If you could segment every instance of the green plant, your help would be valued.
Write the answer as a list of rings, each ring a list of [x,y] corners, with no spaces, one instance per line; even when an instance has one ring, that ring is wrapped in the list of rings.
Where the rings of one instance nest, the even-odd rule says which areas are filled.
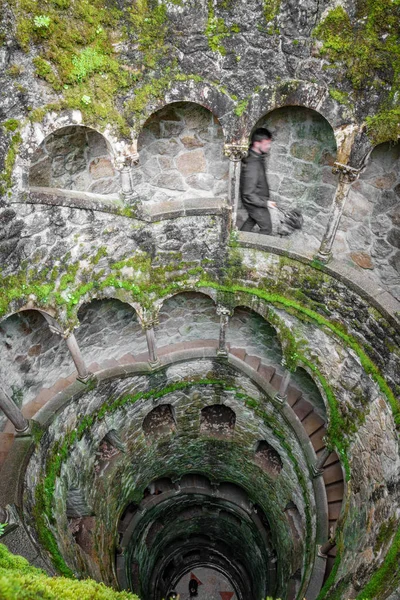
[[[47,29],[49,26],[51,21],[50,17],[49,17],[45,15],[39,15],[34,17],[33,22],[34,22],[34,26],[39,29],[43,28]]]
[[[0,523],[0,538],[3,535],[7,526],[7,524],[5,523]]]

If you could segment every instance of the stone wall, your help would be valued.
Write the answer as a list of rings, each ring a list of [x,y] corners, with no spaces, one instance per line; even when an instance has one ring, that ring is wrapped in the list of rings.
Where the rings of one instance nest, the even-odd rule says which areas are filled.
[[[200,197],[218,197],[227,195],[229,160],[223,156],[223,130],[218,121],[209,110],[195,103],[180,102],[171,104],[152,115],[144,126],[139,136],[138,145],[140,165],[133,170],[134,189],[142,201],[160,202],[170,199]]]
[[[135,311],[132,307],[125,303],[110,298],[110,300],[94,301],[81,307],[78,313],[79,326],[75,331],[75,335],[87,365],[93,362],[100,364],[111,359],[117,360],[125,354],[129,353],[136,355],[147,351],[146,338]]]
[[[112,163],[109,149],[105,138],[95,130],[82,126],[74,127],[70,126],[56,130],[45,139],[36,151],[31,161],[29,180],[29,186],[56,188],[89,192],[100,194],[107,194],[116,193],[120,190],[119,175]]]
[[[363,269],[371,270],[380,283],[392,293],[400,301],[400,144],[391,145],[387,143],[377,146],[373,151],[365,169],[358,180],[353,184],[346,203],[333,249],[334,255],[339,255],[341,259],[349,259]]]
[[[333,130],[327,121],[317,112],[301,107],[292,106],[274,110],[259,121],[254,127],[267,127],[274,137],[266,162],[266,168],[271,200],[275,201],[281,210],[296,209],[300,210],[304,218],[303,230],[291,235],[295,242],[301,237],[305,244],[311,244],[317,248],[325,230],[337,183],[337,177],[331,173],[336,154],[336,144]],[[240,226],[248,214],[239,204],[238,225]],[[275,209],[270,209],[275,227],[279,220],[279,212]]]
[[[14,315],[4,321],[0,325],[0,384],[6,392],[11,396],[18,406],[24,405],[35,397],[42,387],[50,387],[58,380],[71,374],[75,369],[65,341],[55,334],[51,332],[43,316],[37,311],[28,310]]]

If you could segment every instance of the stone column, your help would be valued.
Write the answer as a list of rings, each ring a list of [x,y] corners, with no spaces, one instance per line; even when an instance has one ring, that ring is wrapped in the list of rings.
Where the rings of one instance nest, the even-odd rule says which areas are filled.
[[[23,416],[21,411],[15,404],[10,397],[6,394],[2,388],[0,388],[0,408],[11,422],[14,426],[17,433],[22,433],[27,432],[29,428],[29,424],[27,419]]]
[[[291,372],[287,370],[286,370],[282,378],[279,389],[278,393],[276,394],[275,399],[281,403],[285,402],[287,396],[287,392],[290,381],[291,376]]]
[[[49,327],[52,332],[61,337],[65,340],[76,368],[78,375],[77,379],[82,382],[85,383],[90,380],[94,375],[88,371],[77,342],[75,336],[72,332],[64,332],[60,329],[58,325],[50,324],[49,322]]]
[[[144,316],[140,317],[142,327],[145,332],[149,356],[149,363],[152,368],[157,367],[160,363],[159,359],[157,355],[157,347],[154,327],[157,323],[157,318],[153,315],[148,317]]]
[[[120,173],[121,183],[121,193],[122,199],[125,205],[138,208],[138,197],[134,189],[132,177],[132,169],[138,166],[139,162],[139,154],[117,157],[115,161],[115,166]]]
[[[216,310],[217,315],[220,316],[219,344],[218,345],[217,355],[223,357],[227,357],[228,353],[226,343],[226,333],[229,322],[229,318],[233,315],[233,310],[220,304],[218,304]]]
[[[248,146],[236,144],[225,144],[224,149],[224,153],[230,160],[229,172],[228,201],[232,209],[232,222],[234,227],[236,226],[236,222],[239,198],[240,190],[240,186],[241,160],[248,154]]]
[[[323,475],[323,467],[326,461],[330,455],[332,451],[328,448],[324,448],[319,457],[315,463],[312,467],[313,476],[318,477]]]
[[[327,227],[325,232],[318,252],[315,258],[320,261],[326,263],[332,258],[332,248],[346,200],[352,184],[359,176],[361,170],[339,163],[335,163],[332,171],[339,174],[339,182],[336,191]]]

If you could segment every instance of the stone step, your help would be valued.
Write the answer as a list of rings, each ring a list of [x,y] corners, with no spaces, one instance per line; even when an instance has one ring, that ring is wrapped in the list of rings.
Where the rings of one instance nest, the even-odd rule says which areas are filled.
[[[9,433],[1,432],[0,435],[0,469],[4,462],[13,444],[14,440],[14,433]]]
[[[328,502],[328,509],[329,521],[337,521],[338,517],[339,517],[342,504],[342,500],[338,501],[332,502]]]
[[[303,398],[300,398],[292,407],[292,408],[299,419],[302,421],[312,412],[313,412],[313,408],[312,404]]]
[[[302,392],[295,387],[293,386],[289,386],[287,394],[287,400],[288,404],[292,407],[298,401],[299,401],[302,396]]]
[[[326,490],[327,498],[328,502],[342,501],[344,492],[344,484],[343,480],[326,486]]]
[[[136,362],[134,357],[131,353],[127,353],[118,359],[119,366],[120,365],[122,366],[127,365],[133,364]]]
[[[316,432],[325,425],[324,420],[316,413],[313,411],[303,419],[302,424],[306,432],[310,436]]]
[[[275,373],[276,369],[273,367],[261,363],[258,369],[258,374],[262,377],[269,383]]]
[[[261,361],[262,360],[258,357],[253,355],[250,355],[246,354],[244,362],[247,364],[256,371],[257,371],[260,365]]]
[[[246,354],[246,350],[242,348],[232,348],[231,346],[230,351],[230,353],[238,358],[243,361],[245,360]]]
[[[119,366],[119,362],[116,360],[112,358],[108,359],[106,359],[102,361],[101,365],[101,369],[107,369],[117,367]]]
[[[280,387],[282,379],[282,376],[275,372],[270,382],[270,383],[278,392]]]
[[[339,462],[331,464],[327,467],[324,467],[323,471],[323,478],[326,486],[327,485],[338,482],[343,480],[343,475],[341,466]]]
[[[324,424],[322,427],[309,436],[312,444],[315,451],[321,450],[321,449],[325,448],[325,442],[324,437],[326,434],[326,429]]]

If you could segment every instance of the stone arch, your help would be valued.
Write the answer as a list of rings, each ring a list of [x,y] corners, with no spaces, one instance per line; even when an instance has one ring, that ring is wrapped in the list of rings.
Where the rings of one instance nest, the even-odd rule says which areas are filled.
[[[200,433],[222,438],[233,437],[236,419],[236,413],[228,406],[221,404],[215,404],[213,405],[207,406],[201,410],[200,423]]]
[[[351,260],[356,268],[366,270],[377,279],[377,283],[381,285],[400,301],[400,142],[393,144],[386,142],[376,146],[371,153],[365,168],[358,180],[354,182],[350,190],[333,247],[334,254],[344,260]]]
[[[133,357],[146,352],[147,348],[146,338],[137,311],[129,304],[113,298],[107,299],[95,299],[80,306],[77,314],[79,325],[75,331],[75,336],[88,365],[93,362],[93,368],[98,368],[99,364],[106,366],[116,366],[121,359],[123,364],[135,361]]]
[[[232,349],[236,347],[244,350],[249,357],[255,355],[263,359],[263,361],[271,364],[278,371],[282,370],[281,365],[283,356],[281,343],[277,332],[275,328],[268,320],[262,311],[253,306],[245,305],[241,299],[240,303],[235,306],[232,317],[230,319],[227,334],[227,339]]]
[[[116,193],[120,190],[119,175],[113,164],[113,149],[106,137],[93,128],[78,124],[80,125],[69,125],[55,130],[45,137],[34,153],[30,161],[29,176],[29,188],[50,188],[95,193],[104,195]]]
[[[149,438],[156,438],[173,433],[176,429],[176,423],[173,408],[170,404],[161,404],[149,412],[144,419],[142,426],[144,434]]]
[[[20,408],[35,400],[36,411],[44,404],[51,395],[50,389],[53,385],[58,384],[58,391],[73,381],[75,368],[66,344],[62,338],[49,328],[48,321],[56,323],[53,318],[44,311],[35,309],[24,309],[9,316],[0,323],[0,383],[5,391],[16,403]]]
[[[253,129],[260,127],[267,127],[273,135],[273,142],[266,161],[271,200],[276,201],[280,210],[299,209],[304,218],[303,230],[292,233],[292,238],[304,237],[317,249],[325,231],[337,184],[337,175],[332,174],[332,167],[336,159],[336,144],[334,132],[330,124],[319,112],[303,106],[285,106],[268,112],[256,122]],[[279,233],[280,212],[276,209],[270,209],[273,226],[273,233]],[[247,219],[247,213],[239,201],[238,214],[238,227]]]
[[[178,81],[169,89],[160,98],[148,103],[141,112],[140,117],[136,120],[137,134],[139,135],[142,127],[148,118],[154,113],[165,108],[168,104],[180,102],[194,103],[199,105],[212,112],[221,123],[227,138],[232,128],[232,120],[234,116],[235,101],[228,94],[221,91],[214,85],[207,81],[198,82],[189,79],[186,81]]]
[[[140,198],[145,201],[158,202],[175,199],[186,199],[196,197],[226,197],[228,190],[228,181],[229,161],[224,155],[224,137],[223,130],[216,116],[207,108],[196,102],[172,102],[150,115],[143,125],[138,138],[138,148],[140,160],[139,166],[133,172],[134,187]]]
[[[219,318],[216,313],[214,301],[206,293],[195,291],[188,291],[175,294],[164,301],[160,309],[159,316],[159,321],[155,329],[157,341],[159,347],[165,346],[176,343],[194,343],[199,340],[218,340],[219,332]]]

